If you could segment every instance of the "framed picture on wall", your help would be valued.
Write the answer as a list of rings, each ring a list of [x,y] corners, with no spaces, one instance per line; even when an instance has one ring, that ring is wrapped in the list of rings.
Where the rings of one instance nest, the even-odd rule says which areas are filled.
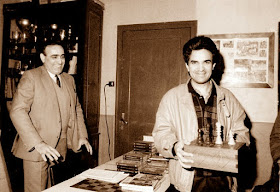
[[[220,85],[226,87],[236,87],[259,88],[272,88],[274,83],[274,32],[268,32],[266,33],[257,33],[235,34],[206,35],[212,39],[215,43],[221,54],[224,62],[224,69]]]

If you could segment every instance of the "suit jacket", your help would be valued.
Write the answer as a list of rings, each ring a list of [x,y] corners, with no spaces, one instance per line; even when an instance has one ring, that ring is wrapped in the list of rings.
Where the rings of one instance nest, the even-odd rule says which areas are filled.
[[[41,161],[43,160],[41,156],[36,150],[31,150],[42,141],[55,148],[58,142],[62,128],[61,122],[61,116],[58,102],[53,82],[45,67],[42,66],[35,69],[29,70],[24,73],[18,85],[17,90],[13,99],[10,114],[11,119],[18,133],[13,143],[12,151],[15,156],[26,160],[37,161]],[[78,142],[79,138],[88,138],[88,136],[84,121],[83,112],[76,93],[76,89],[74,79],[72,76],[66,73],[62,73],[61,78],[63,85],[61,86],[66,86],[70,96],[70,118],[67,130],[67,144],[69,148],[78,153]]]

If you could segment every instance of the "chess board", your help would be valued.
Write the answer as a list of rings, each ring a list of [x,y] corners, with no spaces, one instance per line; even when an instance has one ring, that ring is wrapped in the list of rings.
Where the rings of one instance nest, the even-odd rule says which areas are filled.
[[[212,170],[221,171],[225,172],[238,173],[238,167],[240,151],[245,145],[245,143],[238,143],[238,141],[235,145],[231,146],[226,143],[225,143],[221,145],[212,145],[198,144],[195,142],[193,142],[189,145],[185,145],[184,147],[184,151],[188,152],[193,154],[193,158],[194,162],[192,166],[194,167]]]
[[[120,188],[119,184],[111,183],[103,181],[92,179],[88,179],[83,180],[78,183],[71,186],[71,187],[88,190],[90,191],[103,192],[122,192],[121,187]]]

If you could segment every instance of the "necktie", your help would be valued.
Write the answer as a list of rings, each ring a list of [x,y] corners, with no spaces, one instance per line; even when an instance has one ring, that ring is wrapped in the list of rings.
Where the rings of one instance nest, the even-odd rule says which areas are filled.
[[[55,75],[56,79],[56,83],[60,88],[61,86],[60,81],[57,75]]]

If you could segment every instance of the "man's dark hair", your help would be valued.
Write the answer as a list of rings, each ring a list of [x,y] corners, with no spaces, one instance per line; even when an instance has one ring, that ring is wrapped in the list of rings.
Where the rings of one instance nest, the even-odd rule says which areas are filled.
[[[42,52],[45,56],[46,55],[45,50],[47,46],[52,45],[58,45],[62,46],[65,51],[65,46],[59,41],[47,41],[43,43],[42,42],[41,50],[41,54]]]
[[[198,36],[191,39],[184,45],[183,50],[183,54],[185,62],[188,64],[190,56],[193,50],[198,50],[205,49],[211,52],[213,56],[213,63],[218,63],[219,61],[219,52],[215,44],[209,37],[202,36]]]
[[[223,56],[222,56],[217,48],[215,43],[208,37],[202,36],[198,36],[191,39],[184,45],[183,49],[183,53],[184,59],[186,64],[188,64],[190,56],[193,50],[198,50],[205,49],[211,52],[212,54],[212,63],[216,63],[216,65],[212,73],[212,79],[214,79],[217,84],[220,84],[221,79],[224,72],[225,67],[224,62]]]

